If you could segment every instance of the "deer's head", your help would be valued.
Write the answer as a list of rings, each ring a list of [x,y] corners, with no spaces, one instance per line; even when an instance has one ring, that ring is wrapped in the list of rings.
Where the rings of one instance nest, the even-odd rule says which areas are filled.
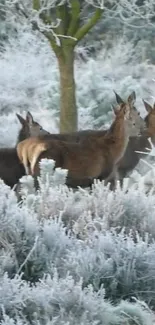
[[[147,128],[147,134],[151,137],[155,136],[155,102],[153,106],[152,106],[144,100],[143,101],[144,105],[148,113],[146,117],[145,116],[145,120]]]
[[[122,111],[124,111],[124,114],[127,125],[127,127],[129,130],[130,136],[137,136],[143,133],[144,130],[146,130],[146,124],[145,122],[140,115],[140,112],[136,109],[135,104],[136,98],[136,94],[134,90],[128,97],[126,103],[115,91],[116,100]],[[137,130],[137,131],[135,130],[136,128]]]
[[[29,112],[27,112],[26,119],[24,119],[21,115],[17,114],[16,115],[22,126],[21,130],[19,132],[18,138],[18,142],[22,141],[30,137],[36,136],[49,134],[49,132],[43,129],[41,125],[38,122],[34,121],[32,114]]]

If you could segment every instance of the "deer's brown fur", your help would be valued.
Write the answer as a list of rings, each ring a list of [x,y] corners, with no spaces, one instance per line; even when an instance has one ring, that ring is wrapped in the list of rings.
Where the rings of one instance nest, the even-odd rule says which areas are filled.
[[[112,171],[115,164],[120,160],[123,155],[127,145],[129,138],[129,136],[138,135],[140,134],[141,125],[136,124],[134,119],[131,114],[131,109],[129,105],[122,103],[119,108],[115,109],[116,117],[109,130],[104,135],[99,137],[93,136],[87,138],[87,140],[80,143],[69,143],[57,140],[45,139],[46,152],[42,152],[40,156],[39,155],[39,160],[44,157],[54,159],[56,162],[56,167],[61,167],[69,170],[69,177],[73,177],[75,179],[79,179],[87,177],[97,178],[101,175],[105,180]],[[39,174],[38,163],[34,169],[35,175]],[[40,150],[36,151],[38,155]],[[41,142],[42,142],[43,138],[40,138]],[[25,143],[26,146],[27,139]],[[37,161],[37,156],[35,158]]]
[[[20,160],[24,166],[26,174],[28,175],[29,174],[33,175],[33,170],[37,159],[41,153],[41,152],[46,151],[46,143],[42,141],[42,143],[39,138],[35,137],[31,137],[25,140],[24,140],[17,145],[17,153]],[[30,165],[30,170],[29,167],[29,163]]]
[[[151,138],[152,143],[155,145],[155,102],[153,106],[150,105],[150,104],[143,100],[143,102],[148,113],[144,120],[145,120],[146,126],[145,132],[139,137],[130,137],[129,142],[124,155],[118,164],[117,169],[118,174],[118,178],[122,185],[123,178],[127,176],[127,174],[133,170],[137,165],[141,158],[145,159],[147,155],[145,154],[139,153],[136,151],[145,152],[146,152],[146,148],[151,148],[150,143],[148,139]],[[114,179],[112,176],[111,182],[114,183]]]
[[[82,130],[84,131],[80,131],[67,134],[50,134],[42,136],[41,134],[40,138],[41,142],[44,138],[45,141],[54,140],[59,140],[67,142],[71,142],[84,143],[82,144],[89,142],[95,137],[95,139],[100,138],[102,139],[103,137],[107,132],[107,130]],[[132,116],[135,120],[135,122],[140,126],[141,124],[141,130],[144,128],[145,124],[143,120],[140,116],[139,113],[134,106],[134,103],[136,99],[136,95],[133,91],[129,96],[127,100],[126,105],[130,107],[130,111]],[[86,177],[80,180],[81,179],[74,179],[70,178],[68,178],[68,182],[69,186],[74,187],[74,182],[76,187],[79,181],[81,187],[90,186],[87,184],[90,184],[92,178],[90,178],[86,179]],[[36,154],[33,156],[35,157],[32,164],[31,165],[31,172],[33,175],[33,168],[35,164],[35,158],[37,161],[37,156],[39,156],[39,151],[40,149],[36,147]],[[124,104],[125,106],[125,103],[117,93],[115,93],[117,102],[119,104]],[[102,175],[98,177],[101,181],[103,179]],[[41,151],[44,151],[44,147],[42,147]],[[38,149],[38,154],[37,152]]]
[[[107,130],[108,129],[100,130],[94,130],[86,129],[88,130],[83,130],[75,132],[69,133],[54,134],[50,134],[43,136],[41,134],[40,138],[42,139],[43,138],[46,140],[61,140],[61,141],[77,143],[86,141],[89,139],[90,139],[95,136],[96,137],[101,137],[106,134]],[[136,123],[140,124],[141,122],[141,129],[143,130],[145,124],[143,120],[140,115],[140,114],[137,110],[134,105],[136,99],[136,95],[134,91],[127,97],[126,105],[129,105],[131,112],[131,113],[135,119],[136,121]],[[125,104],[125,103],[117,93],[115,91],[115,94],[118,105],[123,104]]]
[[[4,183],[12,188],[16,184],[17,184],[20,178],[25,175],[25,172],[24,167],[21,163],[19,159],[17,154],[16,147],[12,147],[14,148],[0,148],[0,178],[3,179]],[[42,134],[47,134],[48,132],[43,129],[36,121],[34,121],[32,114],[28,111],[25,120],[21,115],[17,114],[16,114],[19,121],[22,127],[21,128],[18,135],[17,142],[17,143],[31,136]]]

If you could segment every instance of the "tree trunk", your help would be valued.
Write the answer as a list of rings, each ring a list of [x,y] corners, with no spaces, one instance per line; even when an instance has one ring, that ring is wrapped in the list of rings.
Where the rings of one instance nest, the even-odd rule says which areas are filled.
[[[63,56],[58,57],[59,70],[60,74],[60,133],[65,133],[70,132],[77,131],[77,126],[78,122],[77,119],[76,94],[75,95],[76,90],[74,76],[74,47],[66,46],[63,49]]]

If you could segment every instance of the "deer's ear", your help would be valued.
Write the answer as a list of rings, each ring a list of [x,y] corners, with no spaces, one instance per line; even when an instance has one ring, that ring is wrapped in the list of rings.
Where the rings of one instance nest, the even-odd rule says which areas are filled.
[[[117,103],[120,105],[120,104],[124,104],[124,102],[122,98],[114,91],[116,98]]]
[[[113,111],[116,116],[120,110],[118,106],[116,107],[112,104],[111,106]]]
[[[144,100],[143,101],[144,105],[146,110],[147,110],[148,113],[151,113],[152,110],[152,106]]]
[[[128,98],[128,102],[130,105],[134,105],[134,104],[136,100],[136,94],[134,90],[129,96]]]
[[[121,104],[120,109],[121,113],[125,116],[124,117],[125,120],[129,118],[130,114],[130,106],[125,104]]]
[[[34,121],[33,118],[32,114],[28,111],[26,117],[26,122],[30,125],[32,125]]]
[[[16,113],[16,115],[19,121],[22,125],[25,125],[26,121],[20,114]]]

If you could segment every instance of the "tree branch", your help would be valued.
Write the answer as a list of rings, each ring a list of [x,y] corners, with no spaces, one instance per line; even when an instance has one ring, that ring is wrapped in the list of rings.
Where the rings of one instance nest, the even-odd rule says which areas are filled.
[[[62,57],[63,55],[62,49],[61,46],[59,46],[57,45],[53,36],[50,32],[44,31],[42,31],[42,33],[48,40],[51,46],[57,57]]]
[[[77,31],[79,23],[80,7],[80,2],[77,0],[72,0],[70,1],[71,5],[71,20],[67,33],[68,36],[73,36]]]
[[[59,34],[66,35],[66,31],[68,23],[69,17],[68,9],[66,8],[66,4],[65,4],[61,6],[57,6],[56,10],[56,14],[57,18],[61,20],[59,27],[57,29],[57,33]]]
[[[60,55],[61,53],[60,47],[57,45],[54,39],[54,38],[51,33],[45,30],[46,31],[41,31],[43,35],[47,38],[50,43],[51,46],[56,55]],[[46,13],[42,12],[40,13],[40,17],[44,23],[45,24],[50,24],[52,23],[51,19]],[[40,0],[33,0],[33,9],[37,11],[39,11],[41,8],[40,4]],[[39,31],[38,25],[34,22],[32,22],[32,23],[36,30],[37,28]]]
[[[41,11],[41,9],[40,0],[33,0],[33,9],[39,12],[40,11],[39,17],[41,18],[44,23],[44,24],[48,24],[51,25],[52,23],[52,21],[48,14],[43,11]]]
[[[89,31],[92,27],[94,27],[97,22],[101,17],[103,12],[103,9],[97,8],[94,14],[87,23],[83,26],[76,32],[74,36],[77,40],[76,43],[80,41]]]

